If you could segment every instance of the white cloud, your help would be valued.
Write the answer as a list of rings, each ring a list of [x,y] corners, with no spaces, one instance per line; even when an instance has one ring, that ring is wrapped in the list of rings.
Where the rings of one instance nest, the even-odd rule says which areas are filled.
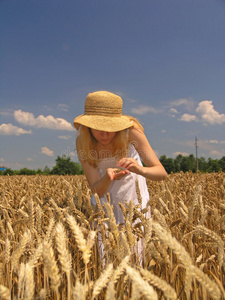
[[[201,101],[196,109],[196,113],[199,115],[195,115],[187,114],[188,113],[183,114],[179,120],[183,121],[188,122],[196,121],[201,122],[205,125],[209,124],[213,125],[214,124],[221,124],[225,123],[225,114],[221,114],[215,110],[213,105],[212,102],[213,101],[206,100],[205,101]]]
[[[74,129],[70,123],[65,120],[61,118],[55,118],[51,115],[46,116],[40,115],[36,118],[34,117],[33,113],[25,112],[21,110],[16,110],[18,111],[14,111],[14,117],[18,122],[23,124],[26,125],[35,127],[40,128],[45,128],[49,129],[60,130],[73,131]]]
[[[170,113],[177,114],[178,114],[178,111],[174,108],[170,108]]]
[[[192,99],[181,98],[170,102],[170,106],[184,106],[187,108],[185,109],[191,110],[193,108],[194,102]]]
[[[213,105],[211,101],[206,100],[199,103],[197,108],[196,111],[200,116],[202,120],[206,123],[213,124],[221,124],[225,122],[225,114],[221,114],[215,110]]]
[[[160,112],[159,110],[154,108],[150,106],[147,106],[141,105],[137,108],[132,108],[131,111],[134,115],[135,114],[142,115],[151,112],[149,113],[154,113],[156,114]]]
[[[176,156],[180,155],[185,156],[189,156],[189,154],[185,152],[174,152],[173,155]]]
[[[28,156],[27,161],[33,161],[33,159],[29,157]]]
[[[186,113],[182,115],[179,120],[187,122],[197,121],[197,117],[194,115],[188,114]]]
[[[63,111],[67,111],[66,112],[69,110],[69,106],[65,104],[58,104],[57,108],[58,106],[58,110],[59,109]]]
[[[212,150],[211,152],[210,150],[210,154],[219,158],[223,157],[225,155],[225,151],[224,150],[220,151],[216,150]]]
[[[170,108],[169,113],[169,114],[171,117],[175,117],[176,115],[176,114],[180,113],[176,110],[178,109],[172,108]]]
[[[6,111],[0,111],[0,115],[5,116],[11,116],[14,114],[12,112]]]
[[[67,140],[71,138],[71,136],[61,135],[63,136],[58,136],[59,139],[62,139]]]
[[[160,132],[165,133],[166,133],[166,130],[164,129]]]
[[[223,140],[206,140],[205,142],[209,144],[225,144],[225,141]]]
[[[13,125],[10,123],[8,124],[1,124],[0,127],[0,134],[3,135],[14,135],[18,136],[24,134],[30,134],[33,132],[30,130],[28,131]]]
[[[42,147],[41,150],[42,150],[41,153],[46,155],[49,156],[54,156],[54,152],[48,148],[46,147]]]

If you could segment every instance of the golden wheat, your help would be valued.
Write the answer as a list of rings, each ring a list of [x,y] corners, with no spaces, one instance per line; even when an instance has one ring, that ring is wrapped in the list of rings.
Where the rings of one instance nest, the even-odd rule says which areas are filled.
[[[125,219],[123,224],[116,223],[109,195],[106,203],[101,203],[99,197],[95,195],[97,207],[91,205],[91,191],[84,176],[0,176],[0,299],[86,299],[119,299],[123,300],[134,299],[225,299],[225,257],[224,253],[225,239],[225,174],[221,172],[212,174],[186,173],[171,174],[164,182],[155,182],[147,181],[150,198],[146,208],[141,208],[142,203],[137,182],[136,188],[139,199],[138,206],[131,203],[119,204]],[[147,219],[146,214],[151,208],[152,218]],[[140,254],[140,244],[145,246]]]

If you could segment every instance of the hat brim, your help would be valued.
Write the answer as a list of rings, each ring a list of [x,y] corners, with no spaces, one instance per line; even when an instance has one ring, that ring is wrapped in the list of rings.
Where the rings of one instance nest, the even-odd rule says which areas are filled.
[[[122,116],[114,117],[110,117],[95,115],[84,115],[84,114],[75,118],[73,123],[75,128],[78,130],[81,124],[82,125],[83,125],[90,128],[103,131],[111,132],[115,132],[123,130],[131,127],[134,125],[132,121],[126,116],[120,115]]]

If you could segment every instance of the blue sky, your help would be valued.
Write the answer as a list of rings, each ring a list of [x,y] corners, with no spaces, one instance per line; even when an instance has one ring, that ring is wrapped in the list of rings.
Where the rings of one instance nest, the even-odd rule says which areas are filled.
[[[121,95],[124,102],[123,113],[135,116],[142,122],[149,141],[158,156],[165,155],[175,158],[178,153],[184,155],[195,154],[195,139],[197,135],[199,156],[217,158],[225,156],[225,25],[225,0],[219,0],[64,0],[3,0],[0,1],[1,19],[0,33],[1,45],[0,59],[1,63],[0,122],[0,164],[15,169],[26,167],[35,169],[54,166],[56,157],[63,154],[69,155],[73,160],[77,161],[75,150],[76,131],[72,126],[74,117],[83,113],[85,97],[90,92],[98,90],[107,90]]]

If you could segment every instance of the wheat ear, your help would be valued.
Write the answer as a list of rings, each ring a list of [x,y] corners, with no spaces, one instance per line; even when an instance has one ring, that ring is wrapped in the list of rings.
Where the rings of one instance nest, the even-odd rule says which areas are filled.
[[[29,260],[29,264],[33,267],[35,267],[38,261],[42,254],[42,244],[39,244],[38,247],[33,254]]]
[[[34,290],[35,286],[34,281],[34,274],[32,266],[28,263],[25,266],[25,293],[24,295],[25,299],[30,300],[32,300],[34,295]]]
[[[66,234],[63,225],[60,223],[59,222],[56,226],[56,233],[55,237],[56,239],[57,249],[59,253],[59,258],[63,271],[67,274],[69,274],[71,269],[71,256],[67,248],[66,238]]]
[[[146,220],[146,225],[145,229],[146,228],[145,232],[144,239],[145,246],[147,246],[147,245],[151,239],[152,235],[152,219],[150,216],[150,218]]]
[[[138,201],[141,206],[142,206],[142,199],[140,190],[139,185],[138,179],[136,179],[135,182],[136,192]]]
[[[46,240],[49,241],[51,234],[55,225],[55,220],[52,216],[49,221],[48,227],[47,230],[45,237]]]
[[[88,292],[88,286],[87,284],[83,285],[80,281],[78,277],[76,280],[76,283],[74,289],[73,287],[72,294],[72,299],[75,300],[85,300]]]
[[[100,276],[95,282],[93,287],[92,300],[99,295],[102,289],[105,288],[110,280],[113,273],[113,264],[109,264],[103,272],[102,272]]]
[[[218,262],[220,267],[222,267],[224,260],[224,243],[221,237],[218,235],[213,231],[209,229],[204,226],[200,225],[197,225],[195,229],[200,232],[214,240],[217,244],[218,248]]]
[[[156,291],[154,290],[152,286],[148,284],[148,282],[143,279],[138,271],[134,269],[127,265],[126,266],[126,271],[128,275],[131,279],[135,286],[135,288],[134,290],[138,291],[140,295],[141,295],[145,298],[143,299],[153,300],[157,300],[158,298]]]
[[[171,300],[175,300],[177,299],[177,295],[175,291],[168,283],[157,276],[148,271],[144,269],[140,269],[140,272],[144,278],[146,280],[152,284],[152,285],[156,287],[162,291],[163,291],[164,295],[165,295],[166,299]]]
[[[10,240],[7,238],[6,237],[5,243],[5,247],[4,256],[5,264],[9,263],[10,259],[10,255],[11,247]]]
[[[14,269],[17,265],[21,256],[23,253],[27,245],[31,238],[31,235],[29,230],[27,229],[24,233],[21,239],[18,247],[12,254],[11,259],[12,269]]]
[[[77,243],[79,249],[82,253],[82,256],[85,264],[88,264],[90,259],[91,252],[91,248],[93,247],[95,241],[96,233],[95,231],[90,231],[88,237],[87,242],[85,239],[83,235],[83,233],[80,227],[77,223],[74,217],[70,215],[67,215],[67,221],[74,236]]]
[[[43,212],[39,204],[36,206],[36,224],[37,232],[41,235],[42,230],[41,226],[42,228],[42,220]]]
[[[56,291],[56,293],[58,292],[58,288],[60,284],[60,279],[59,270],[55,259],[54,252],[49,242],[45,240],[43,242],[42,253],[43,257],[44,265],[46,268],[48,274],[51,279],[51,284],[52,288]]]
[[[118,247],[118,255],[120,258],[124,258],[126,255],[130,255],[131,253],[130,247],[128,243],[127,238],[124,232],[120,232],[120,241]]]
[[[21,294],[24,288],[25,272],[25,265],[26,264],[22,263],[20,265],[18,277],[18,299],[22,299],[23,297],[23,295]]]
[[[35,225],[34,216],[34,208],[33,199],[31,198],[28,203],[28,206],[29,220],[30,227],[32,234],[34,230],[34,223]]]
[[[108,202],[106,202],[105,205],[109,219],[109,227],[114,235],[116,239],[116,240],[118,244],[119,232],[118,227],[116,221],[112,207],[110,203]]]
[[[170,232],[170,230],[168,226],[164,215],[160,213],[160,211],[156,209],[154,209],[154,215],[156,218],[158,222],[162,227],[166,229]]]
[[[11,300],[10,290],[6,287],[2,285],[0,285],[0,299],[5,300]]]
[[[202,285],[207,291],[212,298],[213,299],[217,300],[221,299],[221,293],[219,288],[216,283],[213,282],[210,278],[194,265],[191,265],[189,266],[191,275],[195,277]]]
[[[217,285],[205,274],[199,269],[192,265],[192,261],[190,256],[186,251],[184,247],[174,238],[172,237],[170,233],[166,231],[163,227],[157,223],[153,222],[153,227],[156,233],[160,240],[161,240],[172,249],[172,250],[179,258],[186,269],[190,269],[190,274],[196,278],[207,290],[210,295],[213,299],[220,299],[220,291]]]
[[[109,300],[116,299],[115,296],[116,293],[113,279],[111,279],[108,284],[105,295],[105,300]]]
[[[94,195],[97,207],[98,207],[101,217],[104,218],[105,216],[104,210],[103,210],[100,199],[97,193],[94,193]]]
[[[125,256],[124,258],[119,265],[115,270],[113,274],[113,282],[116,283],[119,279],[119,277],[123,274],[130,259],[130,255]]]

